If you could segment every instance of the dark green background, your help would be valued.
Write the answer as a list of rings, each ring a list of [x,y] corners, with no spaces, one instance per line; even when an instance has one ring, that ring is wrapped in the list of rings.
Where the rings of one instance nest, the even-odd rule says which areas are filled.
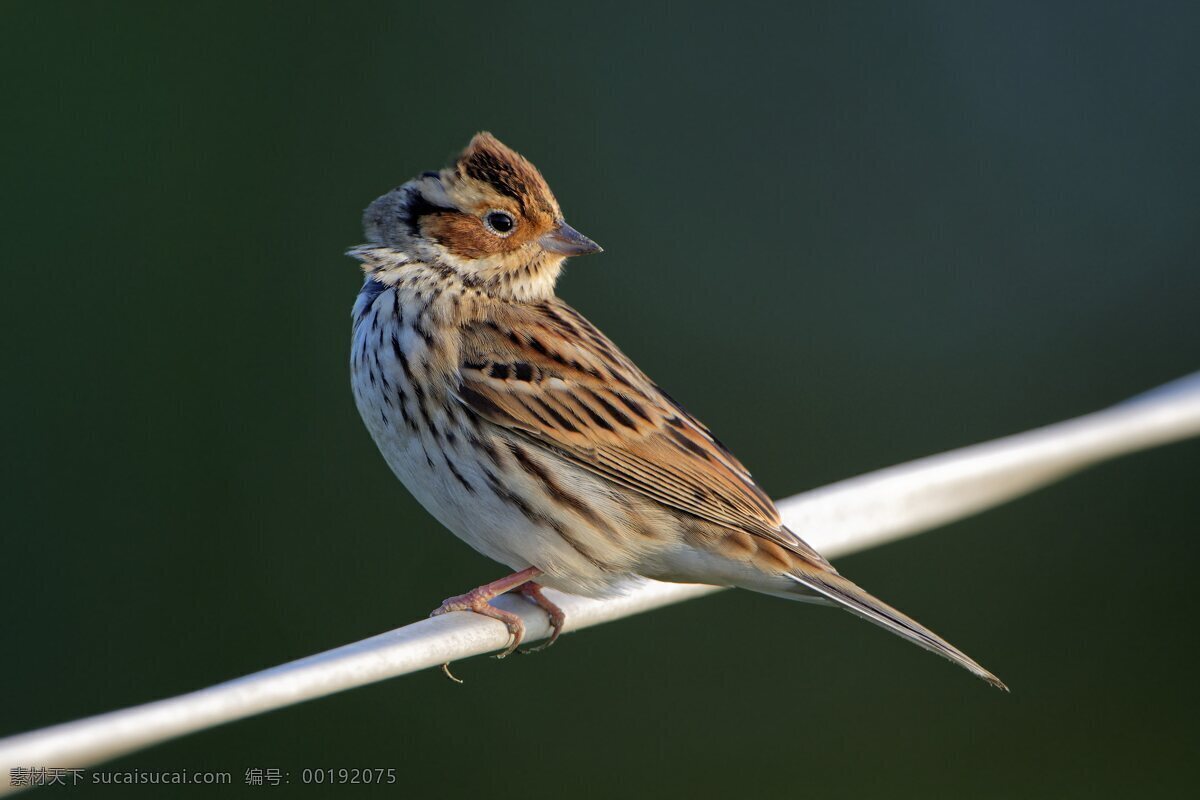
[[[561,291],[722,436],[775,496],[1097,409],[1199,366],[1200,14],[1194,4],[682,4],[583,9],[576,3],[206,4],[6,2],[0,14],[3,103],[3,577],[2,735],[179,693],[390,629],[501,571],[434,524],[391,476],[358,419],[348,385],[349,309],[361,277],[342,250],[360,241],[359,210],[383,190],[445,162],[479,129],[490,129],[540,165],[574,225],[606,246],[605,254],[570,264]],[[1169,796],[1196,783],[1198,445],[1192,442],[1121,460],[977,518],[838,562],[845,573],[951,638],[1011,684],[1010,696],[845,614],[734,592],[570,636],[543,656],[459,664],[465,687],[426,672],[206,732],[116,761],[115,768],[229,770],[328,767],[397,767],[402,781],[391,796],[607,796],[1034,797]],[[182,797],[293,795],[291,789],[188,787]]]

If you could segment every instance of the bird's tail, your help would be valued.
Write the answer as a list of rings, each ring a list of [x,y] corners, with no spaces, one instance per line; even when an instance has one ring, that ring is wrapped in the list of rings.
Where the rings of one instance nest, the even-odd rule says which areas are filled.
[[[1007,685],[964,653],[916,621],[871,595],[830,568],[819,565],[799,564],[787,575],[799,584],[796,588],[801,592],[806,589],[828,599],[837,605],[879,626],[961,666],[995,687],[1008,692]]]

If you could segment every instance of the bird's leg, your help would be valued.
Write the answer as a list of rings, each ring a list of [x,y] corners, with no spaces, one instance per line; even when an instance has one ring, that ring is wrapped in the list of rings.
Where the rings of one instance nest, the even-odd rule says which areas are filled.
[[[530,581],[520,586],[519,591],[522,595],[541,608],[547,613],[552,630],[552,634],[546,642],[540,645],[520,651],[526,654],[540,651],[554,644],[561,632],[565,621],[565,614],[562,609],[546,597],[542,591],[543,587],[534,581]]]
[[[525,584],[542,574],[541,570],[535,567],[530,567],[513,574],[479,587],[464,594],[446,599],[439,608],[431,612],[431,617],[457,611],[469,611],[501,621],[505,624],[513,641],[498,657],[502,658],[513,652],[523,639],[525,629],[521,618],[517,615],[492,606],[489,601],[502,594]],[[457,680],[450,672],[446,663],[442,670],[452,679]]]

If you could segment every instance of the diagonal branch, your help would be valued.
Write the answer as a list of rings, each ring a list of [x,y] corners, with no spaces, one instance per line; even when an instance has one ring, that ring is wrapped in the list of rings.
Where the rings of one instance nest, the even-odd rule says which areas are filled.
[[[1103,461],[1135,451],[1200,435],[1200,372],[1108,409],[1042,428],[899,465],[788,498],[779,504],[785,522],[825,555],[834,558],[891,541],[982,511]],[[455,613],[414,623],[396,630],[202,690],[0,740],[0,794],[17,789],[8,784],[11,766],[88,766],[206,728],[467,657],[501,650],[509,641],[504,624],[473,614]],[[577,630],[718,591],[717,587],[646,582],[634,586],[622,597],[597,601],[548,591],[567,614],[567,631]],[[496,604],[523,616],[530,642],[550,634],[544,614],[519,598],[504,595]]]

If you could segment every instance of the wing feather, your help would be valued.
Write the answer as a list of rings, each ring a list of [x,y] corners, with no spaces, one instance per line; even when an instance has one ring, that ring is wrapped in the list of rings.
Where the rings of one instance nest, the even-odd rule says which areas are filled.
[[[821,567],[829,563],[785,527],[772,501],[754,481],[747,469],[695,418],[644,375],[612,342],[576,311],[557,299],[536,305],[506,306],[492,319],[469,326],[464,333],[458,397],[469,408],[488,421],[512,431],[617,484],[675,510],[730,529],[744,531],[769,539]]]

